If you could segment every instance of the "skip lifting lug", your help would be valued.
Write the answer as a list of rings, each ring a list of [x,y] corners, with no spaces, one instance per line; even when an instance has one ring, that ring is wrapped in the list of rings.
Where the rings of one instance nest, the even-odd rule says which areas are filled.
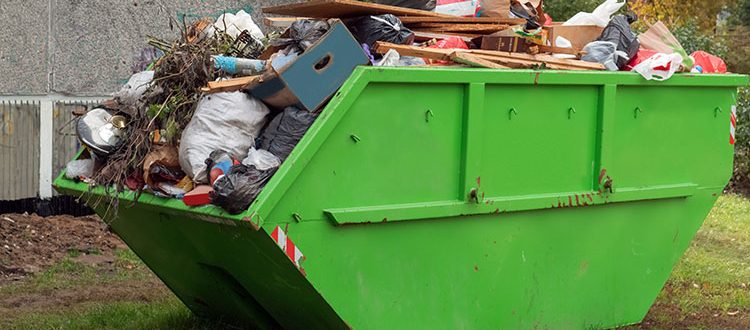
[[[470,203],[472,201],[478,204],[480,203],[478,197],[478,192],[476,188],[472,188],[469,193],[469,199]]]
[[[513,118],[513,115],[516,115],[517,117],[518,113],[517,110],[514,108],[510,108],[508,112],[509,120]]]

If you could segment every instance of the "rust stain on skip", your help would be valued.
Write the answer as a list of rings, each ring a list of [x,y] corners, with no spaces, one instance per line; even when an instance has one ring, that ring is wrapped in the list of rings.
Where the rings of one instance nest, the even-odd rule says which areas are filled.
[[[602,168],[602,169],[599,175],[598,182],[601,185],[604,178],[605,178],[607,170],[605,169],[607,168]]]

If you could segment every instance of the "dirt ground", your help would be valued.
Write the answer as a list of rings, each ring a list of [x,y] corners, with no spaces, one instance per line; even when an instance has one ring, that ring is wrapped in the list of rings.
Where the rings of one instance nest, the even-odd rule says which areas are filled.
[[[86,309],[91,306],[121,302],[149,303],[173,296],[162,282],[141,263],[132,253],[128,253],[127,246],[96,216],[85,217],[57,216],[43,218],[36,215],[22,214],[2,214],[0,218],[0,328],[15,328],[14,319],[65,311]]]
[[[37,273],[71,255],[80,255],[81,262],[99,264],[110,263],[114,261],[114,250],[118,248],[126,248],[125,244],[114,234],[109,231],[106,225],[95,216],[87,217],[56,216],[43,218],[33,214],[6,214],[0,216],[0,247],[2,251],[0,255],[0,285],[9,282],[20,280],[27,276]]]
[[[35,215],[19,214],[0,215],[0,310],[0,329],[4,323],[14,328],[13,319],[45,314],[57,310],[77,310],[83,313],[93,304],[104,305],[123,302],[141,303],[151,307],[165,299],[177,302],[175,298],[166,287],[96,216],[86,217],[57,216],[44,218]],[[750,311],[744,310],[732,312],[701,309],[697,312],[685,312],[675,303],[681,296],[680,290],[670,281],[642,323],[625,329],[681,329],[694,328],[717,329],[750,329]],[[198,328],[191,319],[177,327]]]

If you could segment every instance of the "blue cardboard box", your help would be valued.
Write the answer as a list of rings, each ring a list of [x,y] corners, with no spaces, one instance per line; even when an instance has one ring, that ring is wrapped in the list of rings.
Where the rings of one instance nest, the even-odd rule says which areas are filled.
[[[262,100],[270,106],[280,109],[293,105],[309,111],[317,110],[335,93],[348,78],[356,66],[369,64],[369,57],[356,40],[341,21],[335,20],[326,34],[312,46],[303,53],[290,61],[279,63],[275,63],[269,71],[262,75],[258,81],[249,86],[250,92],[253,96]]]

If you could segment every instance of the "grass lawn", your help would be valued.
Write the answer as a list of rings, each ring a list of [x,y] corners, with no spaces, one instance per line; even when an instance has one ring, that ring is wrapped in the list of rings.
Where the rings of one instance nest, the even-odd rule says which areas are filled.
[[[31,278],[0,287],[0,329],[57,329],[61,328],[90,329],[219,329],[227,326],[194,317],[129,250],[118,250],[114,261],[105,267],[78,262],[74,253],[58,264]],[[629,328],[668,329],[750,329],[750,199],[735,195],[727,195],[721,197],[685,255],[675,268],[670,279],[643,323]]]

